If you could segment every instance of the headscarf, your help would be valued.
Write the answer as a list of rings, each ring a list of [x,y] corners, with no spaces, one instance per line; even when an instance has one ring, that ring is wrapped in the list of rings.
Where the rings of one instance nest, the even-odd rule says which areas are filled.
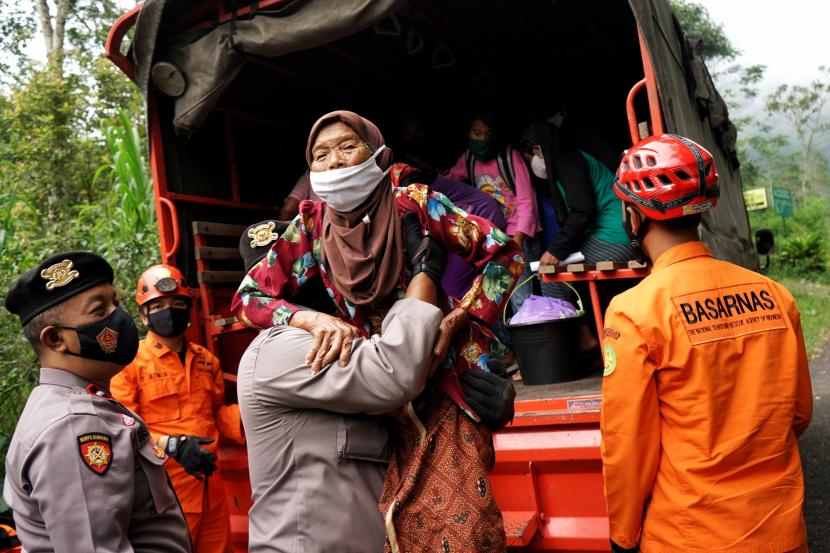
[[[363,205],[350,212],[339,212],[327,207],[324,212],[322,234],[322,258],[328,269],[328,275],[335,288],[354,305],[370,305],[386,301],[400,281],[403,267],[404,255],[400,220],[390,180],[387,175],[379,183],[376,190]],[[306,158],[310,167],[312,148],[320,131],[331,123],[342,122],[349,126],[375,152],[384,142],[383,135],[372,122],[350,111],[334,111],[323,116],[313,125],[307,143]],[[387,147],[376,159],[378,166],[385,171],[391,166],[393,152]]]
[[[563,151],[569,149],[564,145],[560,130],[549,122],[539,120],[530,124],[523,134],[521,139],[522,149],[532,151],[533,146],[537,145],[541,147],[547,174],[548,189],[544,195],[550,197],[560,225],[567,217],[567,207],[557,184],[559,177],[557,166],[557,158]]]

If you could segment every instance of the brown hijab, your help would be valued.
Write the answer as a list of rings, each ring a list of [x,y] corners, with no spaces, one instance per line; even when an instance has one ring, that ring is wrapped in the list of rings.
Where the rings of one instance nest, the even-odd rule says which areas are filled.
[[[322,258],[327,267],[327,273],[335,288],[355,305],[383,304],[390,299],[391,294],[400,281],[404,257],[400,218],[397,213],[395,197],[387,175],[380,182],[375,191],[364,204],[350,212],[339,212],[326,206],[324,213],[322,235]],[[350,111],[334,111],[323,116],[314,124],[309,136],[306,152],[307,163],[311,165],[311,150],[321,129],[335,122],[345,123],[375,151],[385,143],[382,134],[372,122]],[[387,148],[375,159],[378,166],[385,171],[391,166],[392,152]]]

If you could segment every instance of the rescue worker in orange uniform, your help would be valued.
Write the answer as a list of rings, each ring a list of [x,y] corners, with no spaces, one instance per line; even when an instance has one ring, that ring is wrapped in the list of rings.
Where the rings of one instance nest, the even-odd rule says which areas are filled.
[[[804,486],[797,440],[809,424],[812,412],[812,391],[799,313],[791,294],[784,287],[759,274],[715,258],[699,239],[698,228],[702,213],[715,207],[719,196],[718,177],[712,155],[698,144],[674,134],[646,139],[623,155],[614,191],[623,201],[625,226],[637,248],[653,261],[652,273],[633,288],[615,297],[607,310],[603,340],[604,360],[601,453],[613,551],[672,552],[776,552],[807,551],[807,536],[802,511]]]
[[[136,295],[140,316],[149,331],[146,339],[142,340],[135,360],[110,382],[112,395],[143,418],[156,441],[175,461],[167,461],[166,466],[190,528],[195,553],[230,553],[230,519],[222,478],[215,470],[219,437],[244,443],[238,404],[225,405],[223,374],[218,359],[203,347],[188,341],[184,334],[190,323],[191,300],[182,274],[173,266],[155,265],[144,272],[138,281]]]

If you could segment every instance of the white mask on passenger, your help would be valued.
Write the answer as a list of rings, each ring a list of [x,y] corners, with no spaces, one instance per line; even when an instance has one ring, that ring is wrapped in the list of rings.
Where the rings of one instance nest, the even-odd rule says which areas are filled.
[[[389,170],[385,172],[377,165],[376,158],[387,146],[381,145],[373,155],[363,163],[354,166],[318,172],[310,171],[310,178],[312,189],[320,198],[325,203],[334,210],[346,213],[354,210],[369,198]]]
[[[531,161],[531,168],[534,175],[541,179],[546,179],[548,175],[547,172],[544,158],[533,154]]]

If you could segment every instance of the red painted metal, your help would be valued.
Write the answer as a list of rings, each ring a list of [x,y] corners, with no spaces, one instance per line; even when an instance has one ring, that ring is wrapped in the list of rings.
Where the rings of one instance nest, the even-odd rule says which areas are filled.
[[[516,417],[511,425],[494,436],[496,462],[490,478],[497,501],[503,513],[511,552],[538,552],[559,551],[608,552],[608,530],[601,475],[599,421],[601,400],[599,395],[516,402]]]
[[[129,78],[133,78],[135,69],[133,62],[128,57],[121,53],[121,45],[124,37],[129,30],[135,23],[138,17],[142,4],[138,4],[132,9],[124,14],[115,22],[108,35],[105,45],[105,56],[124,72]]]
[[[179,249],[180,245],[180,237],[177,210],[174,203],[169,198],[160,196],[158,199],[160,206],[164,206],[169,215],[171,223],[170,227],[173,235],[172,244],[169,249],[162,251],[162,258],[166,264],[171,264],[174,260],[175,256]],[[160,210],[159,217],[161,213],[165,210]]]
[[[640,138],[636,113],[634,107],[634,100],[637,94],[647,83],[645,78],[636,83],[631,89],[626,100],[626,113],[628,122],[631,141],[635,145],[640,142]]]
[[[604,326],[603,319],[603,311],[601,306],[599,294],[596,281],[641,278],[647,276],[649,272],[649,268],[641,269],[620,269],[613,271],[601,271],[595,270],[571,273],[565,272],[561,272],[553,274],[541,274],[543,282],[564,282],[587,281],[597,330],[597,336],[602,336]]]
[[[631,89],[626,100],[626,111],[632,145],[636,145],[641,140],[636,113],[634,107],[634,98],[644,87],[647,93],[650,117],[650,135],[660,135],[664,133],[664,127],[657,83],[653,66],[641,31],[638,26],[638,37],[644,73],[644,78],[636,83]]]
[[[167,263],[175,265],[175,259],[166,256],[166,252],[175,252],[178,248],[179,236],[178,225],[174,203],[164,204],[164,200],[171,200],[167,188],[166,171],[163,144],[159,116],[159,110],[157,100],[154,96],[149,96],[147,104],[147,115],[150,138],[149,150],[150,154],[150,167],[153,185],[156,211],[158,215],[157,220],[160,242],[161,258]],[[164,211],[163,204],[168,209],[169,219],[163,216]]]
[[[217,198],[178,193],[172,192],[168,192],[166,197],[180,202],[209,205],[223,207],[273,211],[274,205],[261,204],[228,200]]]
[[[645,78],[650,113],[652,134],[658,136],[664,134],[664,127],[657,83],[653,66],[650,55],[647,48],[639,25],[637,30]]]

